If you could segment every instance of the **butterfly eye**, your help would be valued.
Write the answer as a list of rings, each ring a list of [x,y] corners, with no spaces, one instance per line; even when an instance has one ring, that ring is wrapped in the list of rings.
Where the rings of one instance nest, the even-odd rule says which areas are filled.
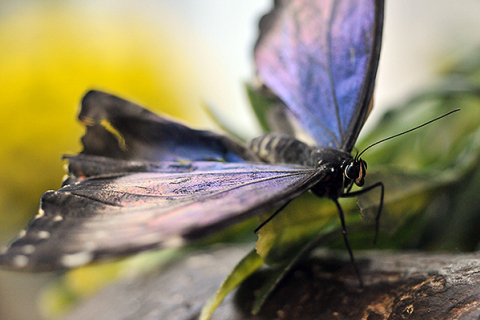
[[[364,178],[366,174],[367,167],[367,163],[364,161],[360,159],[357,166],[358,170],[359,170],[355,180],[355,184],[361,187],[362,186],[364,185]]]
[[[360,178],[355,181],[355,183],[356,185],[360,187],[361,187],[363,186],[365,181],[363,177]]]
[[[349,164],[351,165],[348,165],[345,171],[345,175],[348,179],[352,180],[356,180],[359,176],[359,167],[353,164]]]

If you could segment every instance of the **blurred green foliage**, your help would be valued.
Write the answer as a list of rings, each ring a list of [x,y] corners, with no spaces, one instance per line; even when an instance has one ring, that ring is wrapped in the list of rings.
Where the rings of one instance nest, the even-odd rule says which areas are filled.
[[[357,144],[358,152],[380,140],[412,128],[457,108],[462,110],[422,128],[380,144],[367,151],[362,157],[368,162],[367,185],[382,181],[385,185],[385,197],[379,248],[409,248],[428,249],[432,248],[474,250],[480,240],[475,231],[480,221],[480,210],[475,197],[465,195],[478,193],[480,185],[477,181],[477,166],[480,155],[480,61],[475,53],[471,57],[445,70],[439,82],[429,90],[421,93],[385,114],[375,129]],[[289,251],[296,252],[319,233],[331,233],[332,224],[339,228],[336,208],[323,199],[318,199],[309,193],[294,201],[281,213],[261,230],[257,250],[267,261],[280,262],[290,257]],[[379,190],[368,193],[358,198],[358,206],[348,198],[340,200],[349,221],[350,236],[356,248],[369,248],[373,234],[372,219],[379,203]],[[358,219],[359,205],[366,222]],[[262,104],[260,108],[268,108],[269,104]],[[269,114],[264,110],[256,114]]]

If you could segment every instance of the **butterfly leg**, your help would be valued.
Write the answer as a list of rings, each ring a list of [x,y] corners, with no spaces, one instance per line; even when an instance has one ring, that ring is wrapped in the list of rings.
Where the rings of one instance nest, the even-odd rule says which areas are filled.
[[[357,265],[354,258],[353,252],[350,246],[348,239],[348,233],[347,233],[345,220],[343,210],[340,205],[337,199],[332,199],[335,204],[337,207],[342,227],[342,233],[346,247],[350,257],[351,262],[357,275],[359,282],[361,288],[365,287],[364,286],[363,280],[360,273]]]
[[[270,221],[289,204],[292,200],[289,200],[279,208],[268,218],[257,227],[254,231],[255,234]]]
[[[353,197],[363,194],[370,191],[375,188],[380,187],[381,191],[379,207],[376,215],[375,222],[375,234],[373,244],[375,245],[378,239],[379,231],[379,225],[381,214],[383,208],[384,196],[384,185],[382,182],[378,182],[374,184],[373,184],[358,191],[350,192],[341,195],[342,198]]]

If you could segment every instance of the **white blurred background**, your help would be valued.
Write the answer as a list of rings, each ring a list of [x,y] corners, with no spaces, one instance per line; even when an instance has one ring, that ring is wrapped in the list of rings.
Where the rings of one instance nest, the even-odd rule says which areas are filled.
[[[116,1],[117,7],[132,6],[139,10],[145,10],[153,21],[179,35],[179,40],[190,58],[194,60],[202,99],[232,115],[229,119],[234,119],[233,124],[248,135],[252,135],[250,124],[245,128],[244,122],[251,118],[250,113],[244,109],[249,107],[242,84],[253,76],[252,49],[257,33],[257,21],[262,14],[271,7],[271,1],[263,0],[226,1],[218,0],[200,1],[196,0],[137,1],[134,6],[130,1]],[[377,109],[372,118],[377,118],[382,109],[391,105],[431,84],[444,65],[468,53],[473,48],[480,46],[480,3],[476,0],[462,0],[458,1],[444,0],[395,0],[386,2],[386,11],[383,47],[375,95]],[[110,4],[103,4],[103,9],[110,10]],[[92,1],[91,6],[98,6],[98,1]]]

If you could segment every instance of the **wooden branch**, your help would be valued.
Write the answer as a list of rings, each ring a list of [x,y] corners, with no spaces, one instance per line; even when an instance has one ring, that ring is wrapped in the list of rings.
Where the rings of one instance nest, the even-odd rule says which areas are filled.
[[[282,282],[266,303],[258,316],[250,315],[254,293],[268,270],[259,272],[249,279],[217,309],[212,319],[250,320],[269,319],[369,319],[463,319],[480,319],[480,254],[393,253],[378,251],[357,253],[358,262],[365,282],[365,288],[359,288],[357,279],[348,260],[342,255],[324,252],[293,270]],[[79,307],[67,319],[171,319],[180,320],[195,319],[202,305],[215,290],[237,261],[241,259],[247,250],[227,248],[191,256],[177,262],[162,272],[138,279],[118,283],[108,288]]]

